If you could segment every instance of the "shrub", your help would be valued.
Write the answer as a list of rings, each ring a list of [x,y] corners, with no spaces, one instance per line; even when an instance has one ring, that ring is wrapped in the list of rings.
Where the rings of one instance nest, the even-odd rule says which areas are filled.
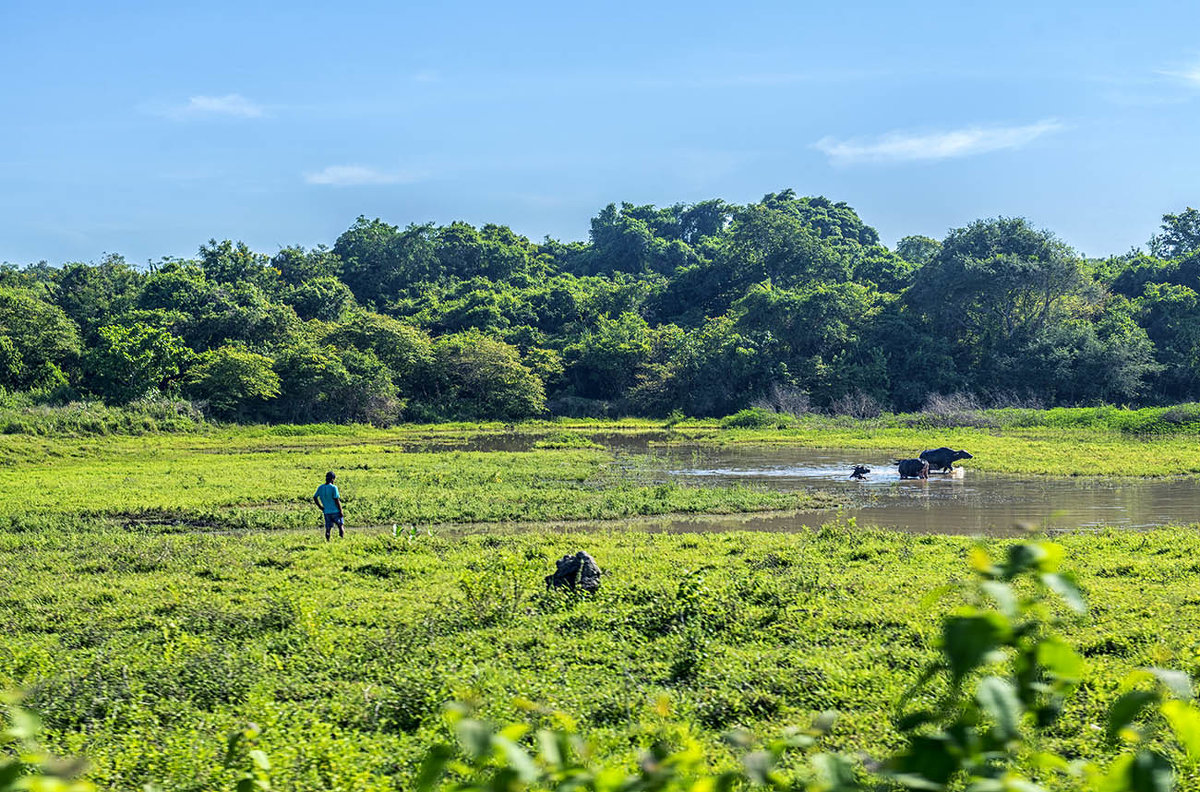
[[[203,354],[199,363],[189,371],[185,387],[187,394],[193,398],[206,402],[215,416],[229,418],[246,413],[280,394],[280,379],[273,369],[271,359],[238,346],[226,346]]]
[[[749,429],[785,428],[791,424],[792,420],[790,416],[785,415],[757,407],[752,407],[738,412],[721,420],[721,428]]]

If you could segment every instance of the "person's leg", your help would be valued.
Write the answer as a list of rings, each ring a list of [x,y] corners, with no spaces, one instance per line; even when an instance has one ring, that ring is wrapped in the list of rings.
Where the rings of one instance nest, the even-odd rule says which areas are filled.
[[[327,542],[331,540],[331,532],[333,521],[330,514],[324,514],[325,528],[325,538]]]
[[[339,537],[344,539],[344,521],[340,516],[337,521]]]

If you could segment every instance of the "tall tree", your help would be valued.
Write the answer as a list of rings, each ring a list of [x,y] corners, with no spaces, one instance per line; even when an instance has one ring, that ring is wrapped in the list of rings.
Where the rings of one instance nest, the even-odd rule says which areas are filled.
[[[1179,214],[1165,214],[1162,219],[1161,232],[1151,238],[1149,245],[1151,253],[1156,256],[1169,259],[1180,258],[1200,251],[1200,210],[1189,207]]]

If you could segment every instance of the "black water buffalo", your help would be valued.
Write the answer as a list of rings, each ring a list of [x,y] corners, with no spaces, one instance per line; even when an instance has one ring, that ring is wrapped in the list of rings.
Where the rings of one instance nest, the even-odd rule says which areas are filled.
[[[871,472],[869,468],[861,465],[855,465],[853,468],[849,478],[857,480],[864,480],[866,474]]]
[[[930,467],[929,461],[921,459],[903,459],[896,460],[901,479],[910,478],[927,479]]]
[[[973,455],[963,450],[956,451],[946,447],[922,451],[919,458],[928,462],[932,470],[951,471],[953,462],[960,460],[973,458]]]

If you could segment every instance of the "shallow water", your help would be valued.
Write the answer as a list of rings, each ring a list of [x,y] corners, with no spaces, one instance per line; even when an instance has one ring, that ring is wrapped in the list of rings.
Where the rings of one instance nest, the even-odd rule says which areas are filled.
[[[1193,478],[1074,478],[988,473],[957,465],[952,474],[931,474],[928,480],[900,480],[891,456],[879,451],[785,447],[712,447],[655,445],[669,438],[665,431],[585,433],[592,441],[607,447],[651,479],[692,484],[745,484],[785,491],[823,491],[851,504],[841,513],[863,525],[886,527],[917,533],[1009,535],[1031,527],[1050,530],[1086,530],[1106,526],[1135,529],[1168,524],[1188,524],[1200,521],[1200,480]],[[791,531],[823,525],[835,517],[827,510],[780,515],[713,515],[690,517],[646,518],[647,530],[685,531],[771,530]],[[531,451],[540,434],[495,433],[464,437],[428,438],[404,443],[406,451]],[[853,465],[864,464],[872,471],[863,482],[847,478]]]
[[[1136,528],[1200,521],[1200,481],[1193,478],[1138,479],[1065,478],[989,473],[957,467],[952,475],[930,474],[929,480],[900,480],[894,464],[883,452],[842,449],[736,447],[725,449],[674,449],[662,452],[668,478],[683,483],[753,484],[786,491],[826,491],[851,502],[843,516],[856,518],[859,525],[875,525],[922,533],[1009,534],[1026,527],[1073,530],[1105,526]],[[710,517],[682,520],[672,530],[728,530],[732,528],[787,531],[824,524],[832,518],[828,511],[746,518]],[[864,464],[873,470],[863,482],[847,478],[854,464]]]

